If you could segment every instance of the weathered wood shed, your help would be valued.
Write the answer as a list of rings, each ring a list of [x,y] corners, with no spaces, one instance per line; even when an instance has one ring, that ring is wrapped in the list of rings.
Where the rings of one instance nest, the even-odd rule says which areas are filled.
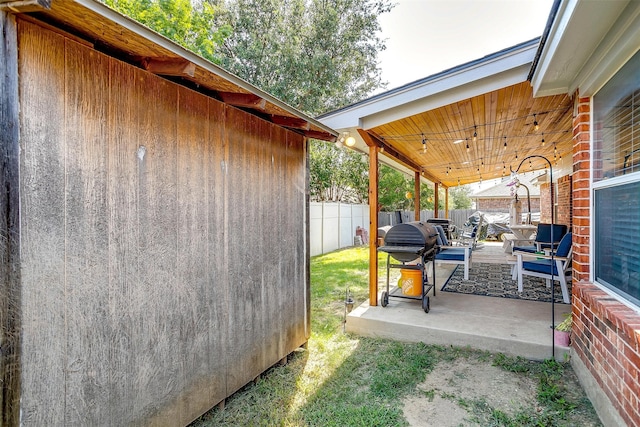
[[[0,1],[0,175],[2,210],[0,217],[0,350],[2,425],[179,425],[189,423],[305,343],[309,336],[309,274],[307,137],[334,140],[337,133],[245,82],[93,0]]]

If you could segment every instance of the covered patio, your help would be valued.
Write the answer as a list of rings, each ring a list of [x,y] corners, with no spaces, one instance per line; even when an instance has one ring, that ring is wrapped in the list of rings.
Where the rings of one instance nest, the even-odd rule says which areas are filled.
[[[448,213],[448,188],[456,186],[509,177],[514,170],[536,177],[541,184],[541,222],[558,222],[558,182],[562,177],[571,178],[573,100],[566,94],[534,97],[529,74],[536,59],[540,40],[534,39],[365,100],[319,117],[320,121],[340,132],[345,142],[350,135],[356,139],[351,148],[369,154],[369,176],[370,236],[377,237],[378,195],[378,166],[383,162],[414,176],[416,201],[415,219],[420,220],[419,184],[426,181],[435,187],[434,205],[438,206],[440,189],[444,190],[445,217]],[[370,255],[370,307],[376,307],[379,302],[377,251],[377,238],[371,238]],[[564,194],[570,204],[562,219],[564,225],[571,226],[570,203],[570,180]]]
[[[443,187],[446,207],[448,187],[510,175],[512,170],[538,172],[548,180],[541,187],[541,221],[565,225],[572,233],[571,295],[572,325],[571,364],[605,426],[640,425],[640,290],[637,279],[640,269],[638,205],[639,174],[637,121],[640,60],[640,3],[631,1],[601,2],[555,0],[542,37],[439,73],[320,117],[322,122],[346,135],[356,135],[356,148],[370,155],[370,175],[371,237],[376,236],[377,170],[379,162],[390,163],[416,177],[431,181],[437,190]],[[451,343],[470,331],[477,335],[494,323],[509,323],[509,311],[529,326],[535,323],[535,316],[522,308],[510,309],[510,302],[499,300],[490,310],[479,314],[479,297],[463,304],[446,324]],[[350,318],[355,331],[356,317],[370,319],[369,328],[385,331],[373,322],[378,309],[396,330],[410,328],[393,319],[400,315],[398,306],[383,310],[378,308],[378,275],[376,238],[370,241],[370,303]],[[413,317],[403,308],[404,322],[410,322],[414,330],[429,321],[423,336],[436,337],[442,329],[436,318],[438,306],[444,317],[450,296],[437,295],[432,313]],[[493,349],[500,350],[500,342],[484,336],[481,341],[498,342]],[[453,324],[468,324],[455,333]],[[502,331],[498,339],[512,335]]]
[[[353,148],[368,154],[370,161],[370,236],[377,237],[378,166],[385,163],[414,176],[418,199],[420,182],[430,182],[435,188],[435,207],[441,188],[444,194],[445,217],[448,214],[448,191],[450,187],[509,177],[516,169],[541,183],[541,222],[563,222],[570,229],[571,185],[563,190],[558,184],[560,178],[571,179],[573,101],[567,94],[535,97],[528,77],[541,41],[535,39],[376,96],[318,118],[324,123],[342,133],[342,137],[355,136]],[[419,303],[393,300],[386,309],[380,306],[380,295],[386,284],[386,277],[378,277],[378,240],[372,237],[370,249],[369,285],[370,289],[369,301],[356,309],[348,317],[345,329],[361,334],[442,344],[465,345],[535,359],[562,358],[568,349],[553,349],[552,324],[560,322],[563,314],[571,311],[570,304],[556,304],[552,315],[551,303],[439,292],[456,265],[438,265],[431,311],[426,315]],[[508,263],[501,243],[487,244],[473,251],[472,263]],[[567,198],[569,210],[558,217],[558,199]],[[416,209],[415,218],[419,221],[420,213]]]
[[[551,314],[552,306],[550,302],[530,301],[522,299],[502,298],[440,291],[456,266],[444,264],[436,267],[435,295],[430,290],[431,307],[429,313],[424,312],[419,301],[392,298],[387,307],[373,306],[367,301],[356,308],[347,316],[346,331],[365,336],[380,337],[412,342],[423,342],[431,344],[465,346],[537,360],[550,359],[554,353],[557,360],[563,360],[570,348],[556,346],[555,351],[552,347]],[[474,263],[506,263],[501,242],[486,242],[473,252]],[[571,305],[555,303],[554,318],[561,319],[571,311]],[[380,278],[379,287],[384,290],[386,278]],[[513,280],[513,288],[517,288],[517,282]],[[540,280],[540,286],[544,288],[544,281]],[[433,284],[431,275],[428,280]]]

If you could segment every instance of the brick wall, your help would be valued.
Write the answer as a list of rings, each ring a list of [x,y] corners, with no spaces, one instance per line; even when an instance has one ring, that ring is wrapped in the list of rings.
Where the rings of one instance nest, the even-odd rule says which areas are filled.
[[[480,211],[486,210],[489,211],[491,210],[496,211],[500,210],[506,213],[508,212],[512,202],[513,198],[492,198],[490,199],[476,199],[476,209]],[[540,209],[540,199],[536,197],[537,198],[531,198],[531,208],[532,212],[538,212]],[[522,204],[522,213],[527,213],[527,201],[526,196],[524,198],[518,197]]]
[[[555,200],[556,204],[554,214],[554,223],[567,225],[570,229],[572,225],[572,177],[568,175],[558,179],[557,183],[552,186],[548,183],[541,184],[540,189],[540,208],[541,218],[540,222],[547,223],[551,223],[551,209],[552,207],[550,193],[552,187],[557,194]]]
[[[619,302],[593,284],[585,283],[573,284],[572,288],[573,298],[573,329],[572,346],[576,356],[580,358],[628,426],[640,426],[640,317],[637,312]]]
[[[557,196],[556,219],[556,223],[567,225],[569,230],[571,229],[572,221],[572,179],[571,175],[566,175],[557,180]]]
[[[574,118],[573,141],[573,172],[571,186],[573,190],[573,226],[573,256],[572,307],[573,315],[572,346],[576,356],[582,361],[628,426],[640,426],[640,316],[638,312],[626,306],[597,286],[589,282],[589,272],[590,194],[589,177],[591,164],[589,131],[590,113],[590,105],[589,98],[576,98],[576,114]]]
[[[545,223],[551,223],[551,208],[550,189],[551,187],[549,183],[544,183],[540,185],[540,222]]]
[[[589,280],[589,256],[590,214],[590,170],[591,166],[590,149],[590,105],[589,98],[577,99],[577,114],[574,118],[573,141],[573,174],[572,178],[573,198],[573,274],[575,281]]]

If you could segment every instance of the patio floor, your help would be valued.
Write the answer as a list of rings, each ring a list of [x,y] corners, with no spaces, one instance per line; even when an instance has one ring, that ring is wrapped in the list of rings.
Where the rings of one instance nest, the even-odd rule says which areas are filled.
[[[461,294],[439,291],[455,266],[443,265],[436,268],[436,297],[430,292],[430,310],[428,314],[422,310],[420,301],[391,298],[387,307],[378,306],[372,307],[366,302],[356,308],[347,316],[346,331],[360,335],[389,338],[403,341],[424,342],[430,344],[465,346],[537,360],[552,358],[551,303]],[[474,250],[472,262],[490,262],[507,263],[502,243],[485,242],[482,247]],[[555,320],[557,324],[564,318],[563,314],[572,311],[569,304],[555,304]],[[569,348],[556,346],[555,356],[558,361],[563,359]],[[379,291],[385,290],[386,277],[381,277]]]

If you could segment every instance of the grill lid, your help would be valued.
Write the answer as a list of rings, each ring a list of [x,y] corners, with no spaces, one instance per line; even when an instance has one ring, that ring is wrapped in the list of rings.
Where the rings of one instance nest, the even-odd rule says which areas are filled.
[[[395,259],[402,262],[409,262],[414,260],[418,257],[424,256],[435,248],[436,242],[437,231],[433,225],[415,221],[417,222],[402,223],[391,227],[387,232],[384,239],[385,245],[378,248],[379,251],[387,253]]]
[[[413,222],[397,224],[388,230],[385,236],[385,246],[418,246],[427,249],[431,249],[436,243],[437,231],[433,225],[416,221]]]

